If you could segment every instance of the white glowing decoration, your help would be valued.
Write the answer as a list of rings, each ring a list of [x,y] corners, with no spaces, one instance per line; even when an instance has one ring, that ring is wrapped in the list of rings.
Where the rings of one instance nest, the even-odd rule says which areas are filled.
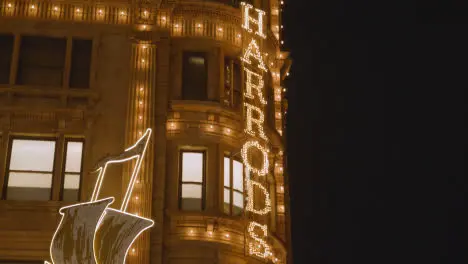
[[[248,46],[248,47],[244,53],[243,58],[242,56],[241,60],[248,64],[252,63],[250,59],[250,57],[252,57],[258,61],[258,68],[266,72],[267,70],[263,61],[263,59],[261,55],[259,47],[255,39],[252,39]]]
[[[247,141],[243,146],[241,152],[242,157],[247,170],[253,172],[259,176],[265,176],[268,172],[269,165],[267,149],[260,145],[261,144],[257,141]],[[263,163],[262,168],[259,169],[254,167],[249,163],[248,154],[248,153],[251,148],[255,148],[261,152],[263,157]]]
[[[125,249],[123,257],[123,263],[124,263],[131,246],[141,233],[150,228],[154,225],[154,221],[148,218],[138,216],[138,213],[130,214],[126,212],[129,200],[130,200],[136,179],[140,170],[152,132],[151,129],[147,129],[144,135],[132,146],[126,149],[124,153],[120,155],[121,158],[118,157],[109,159],[95,171],[99,172],[95,187],[90,201],[88,202],[76,204],[60,208],[59,213],[63,216],[54,234],[50,247],[50,255],[53,263],[54,263],[53,252],[53,245],[55,238],[61,227],[64,217],[62,210],[83,205],[90,204],[107,200],[110,201],[106,206],[104,211],[100,217],[95,228],[94,233],[93,241],[95,241],[96,234],[107,213],[111,212],[123,215],[127,215],[151,222],[150,224],[139,231],[129,244],[127,249]],[[120,163],[128,161],[133,159],[137,159],[128,187],[121,206],[120,210],[107,207],[115,200],[114,197],[110,197],[100,200],[97,199],[103,182],[107,166],[113,163]],[[94,259],[97,264],[97,259],[96,255],[95,244],[93,244],[94,254]],[[47,261],[45,261],[46,264],[51,264]],[[144,144],[143,149],[140,148]],[[131,252],[135,252],[134,248]],[[133,152],[137,152],[134,155]],[[138,196],[136,198],[138,201]]]
[[[114,159],[107,161],[104,165],[99,167],[96,171],[99,171],[98,177],[96,183],[91,199],[91,201],[96,201],[100,191],[104,178],[106,170],[109,164],[116,163],[120,163],[128,161],[133,159],[137,159],[137,161],[131,176],[128,187],[121,206],[121,211],[126,211],[134,186],[137,177],[139,173],[142,162],[144,158],[149,141],[152,131],[151,129],[147,129],[144,135],[132,146],[126,149],[125,152],[130,152],[138,147],[141,141],[147,138],[142,152],[122,159]]]
[[[267,225],[262,225],[256,222],[253,221],[249,223],[248,231],[252,239],[256,241],[260,247],[256,247],[254,246],[254,242],[249,242],[249,252],[251,255],[255,255],[262,258],[266,258],[271,255],[271,251],[270,247],[264,239],[259,237],[254,231],[255,228],[259,228],[261,229],[263,233],[263,237],[267,237],[268,235]],[[258,248],[260,248],[263,247],[263,252]]]
[[[263,31],[263,17],[266,13],[264,11],[253,7],[251,4],[247,4],[243,2],[241,2],[242,9],[243,13],[243,23],[242,28],[244,28],[247,32],[252,33],[252,29],[250,28],[250,24],[251,22],[256,25],[257,25],[257,30],[255,34],[263,38],[267,38]],[[254,9],[257,13],[258,17],[257,19],[252,18],[249,13],[250,9]]]
[[[243,69],[246,73],[246,88],[244,93],[244,97],[251,99],[255,98],[252,92],[253,89],[257,91],[257,94],[259,99],[262,104],[267,104],[267,102],[264,98],[263,91],[264,86],[264,82],[262,77],[263,76],[250,70],[246,68]],[[257,78],[258,82],[258,84],[254,84],[253,81],[253,77]]]
[[[264,138],[262,139],[268,140],[267,136],[265,134],[263,129],[264,117],[263,111],[258,107],[255,106],[248,103],[243,103],[246,108],[246,127],[244,131],[248,134],[252,136],[256,136],[256,133],[252,130],[253,128],[253,124],[256,124],[257,126],[259,137]],[[257,112],[258,118],[254,118],[253,116],[253,112]]]
[[[271,201],[270,196],[268,191],[262,184],[258,182],[253,180],[248,179],[246,180],[247,188],[247,203],[246,210],[260,215],[265,215],[271,212]],[[264,195],[265,199],[265,205],[263,209],[259,210],[260,209],[255,209],[254,204],[254,186],[258,186],[256,187],[261,190]]]

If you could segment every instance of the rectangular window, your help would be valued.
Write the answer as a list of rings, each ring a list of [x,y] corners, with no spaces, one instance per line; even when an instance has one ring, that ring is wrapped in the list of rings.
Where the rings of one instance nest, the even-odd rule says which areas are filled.
[[[66,38],[58,38],[34,36],[22,36],[21,43],[17,77],[17,84],[24,85],[40,85],[60,87],[62,86],[66,49]]]
[[[181,210],[194,211],[200,211],[204,209],[204,202],[205,190],[204,186],[205,172],[205,152],[182,151],[180,157],[181,161],[180,172],[181,175],[179,189],[179,206]]]
[[[208,78],[207,69],[206,57],[205,53],[186,52],[183,56],[183,66],[182,95],[183,99],[188,100],[207,100],[207,76]]]
[[[9,155],[9,162],[6,177],[7,181],[5,194],[5,198],[9,200],[50,200],[56,144],[54,140],[40,140],[18,139],[13,139]]]
[[[234,159],[228,157],[224,157],[224,212],[227,214],[236,216],[242,214],[244,207],[244,168],[242,163]]]
[[[92,40],[78,39],[73,39],[72,44],[72,51],[71,70],[70,74],[69,87],[74,88],[89,88],[90,84],[90,72],[92,53]]]
[[[62,201],[72,202],[79,201],[79,195],[82,171],[83,147],[84,143],[80,141],[70,141],[72,140],[66,142],[65,170],[64,171],[62,190]]]
[[[0,84],[8,84],[9,80],[11,65],[14,41],[14,36],[12,35],[5,35],[1,34],[0,37]]]

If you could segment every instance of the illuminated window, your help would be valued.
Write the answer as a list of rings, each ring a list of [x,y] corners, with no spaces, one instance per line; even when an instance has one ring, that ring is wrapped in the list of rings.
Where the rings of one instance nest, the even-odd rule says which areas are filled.
[[[56,142],[52,140],[40,140],[18,139],[14,139],[11,143],[11,147],[7,172],[6,177],[6,187],[5,198],[9,200],[50,200],[51,194],[53,172]]]
[[[242,163],[236,160],[229,157],[224,157],[224,213],[231,215],[238,215],[242,214],[244,207],[244,168]]]
[[[66,144],[65,168],[64,173],[62,189],[62,200],[72,202],[79,201],[79,195],[82,170],[83,146],[83,142],[77,141],[67,141]]]
[[[34,36],[22,36],[21,41],[20,54],[18,63],[17,84],[26,85],[42,85],[60,87],[62,86],[65,61],[66,47],[66,38],[58,38]]]
[[[204,184],[205,174],[205,152],[182,151],[180,157],[180,163],[179,206],[180,210],[195,211],[200,211],[204,209],[204,204],[205,188]]]
[[[90,71],[92,51],[92,41],[83,39],[73,39],[72,46],[72,56],[70,77],[69,84],[70,88],[89,88],[90,82]]]
[[[13,35],[5,35],[1,34],[0,37],[0,84],[8,84],[10,75],[11,63],[13,49],[14,37]]]
[[[207,100],[207,80],[208,76],[207,71],[206,55],[203,53],[185,52],[183,58],[183,71],[182,98],[186,100]]]

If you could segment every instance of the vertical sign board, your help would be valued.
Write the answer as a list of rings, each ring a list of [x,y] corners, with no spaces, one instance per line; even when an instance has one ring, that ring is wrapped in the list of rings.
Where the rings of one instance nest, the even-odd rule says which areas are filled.
[[[273,258],[271,247],[268,243],[268,227],[267,223],[259,223],[256,219],[265,218],[271,211],[271,202],[267,187],[263,183],[269,172],[268,149],[268,138],[265,134],[263,129],[265,116],[265,107],[267,103],[264,94],[264,83],[263,76],[268,71],[266,67],[261,54],[260,45],[261,41],[266,38],[263,22],[265,16],[265,12],[259,9],[255,8],[250,4],[243,2],[241,4],[242,12],[243,44],[242,56],[245,85],[243,96],[245,119],[245,132],[248,138],[244,144],[241,152],[246,174],[247,200],[246,213],[251,214],[247,229],[248,241],[248,251],[250,255],[265,259]],[[262,160],[259,164],[252,162],[254,155]],[[257,197],[262,197],[266,200],[262,202],[258,201]]]

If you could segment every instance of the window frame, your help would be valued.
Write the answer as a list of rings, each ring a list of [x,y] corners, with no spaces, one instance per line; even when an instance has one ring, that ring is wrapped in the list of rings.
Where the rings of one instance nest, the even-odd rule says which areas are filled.
[[[57,137],[37,136],[30,136],[32,137],[24,136],[10,136],[8,140],[7,156],[6,160],[5,169],[5,174],[3,185],[3,190],[1,200],[7,200],[8,184],[10,176],[10,166],[14,140],[19,140],[42,141],[51,141],[55,143],[53,165],[51,175],[52,173],[52,179],[51,183],[49,199],[46,201],[51,201],[53,196],[54,183],[54,179],[56,170],[57,156],[59,148],[58,139]],[[44,173],[44,171],[21,171],[15,170],[13,172],[39,173]],[[36,200],[30,200],[33,201],[38,201]],[[14,199],[10,201],[15,201]]]
[[[206,200],[206,168],[207,170],[206,161],[206,154],[207,156],[206,150],[197,150],[179,149],[179,166],[178,189],[178,207],[179,211],[201,212],[205,210]],[[202,182],[183,182],[182,178],[183,174],[183,153],[201,153],[203,157],[202,162]],[[202,189],[201,200],[201,210],[184,210],[182,207],[182,187],[184,184],[188,184],[201,185]]]
[[[60,179],[61,184],[60,182],[59,201],[63,201],[64,190],[65,180],[65,174],[69,174],[78,175],[78,173],[67,173],[66,170],[66,163],[68,147],[68,143],[71,142],[80,142],[83,144],[82,146],[81,161],[80,172],[79,174],[80,178],[78,192],[78,200],[76,201],[81,201],[81,194],[83,178],[84,159],[85,147],[85,142],[84,138],[64,138],[63,154],[61,158],[63,162],[62,165]]]
[[[246,203],[245,202],[245,176],[244,163],[243,165],[242,159],[236,156],[233,156],[226,154],[223,157],[223,196],[222,194],[223,200],[223,213],[230,216],[237,217],[242,216],[244,215]],[[241,192],[238,190],[234,188],[234,161],[236,161],[242,164],[242,173],[243,191]],[[242,195],[243,206],[240,214],[233,214],[234,200],[234,194],[235,192],[243,194]],[[225,172],[224,164],[224,160],[225,158],[229,159],[229,165],[230,163],[229,172],[229,181],[230,186],[226,187],[224,180],[224,170]],[[227,213],[224,209],[225,202],[224,199],[224,193],[225,189],[229,191],[229,213]]]

